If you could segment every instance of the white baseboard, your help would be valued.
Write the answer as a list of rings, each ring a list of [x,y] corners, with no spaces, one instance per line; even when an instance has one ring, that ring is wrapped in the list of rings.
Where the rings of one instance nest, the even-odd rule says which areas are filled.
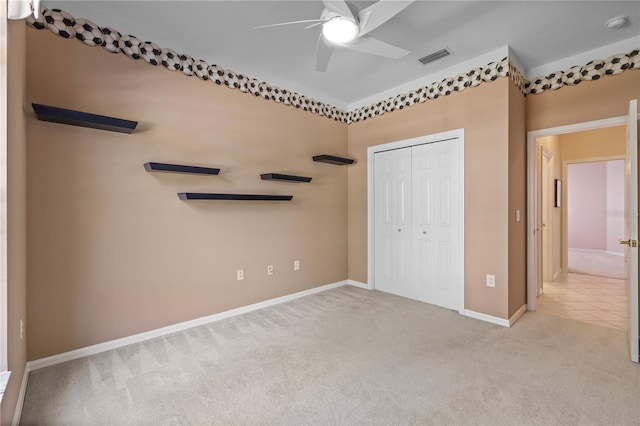
[[[24,371],[17,401],[12,422],[12,426],[18,426],[20,423],[23,406],[25,397],[28,380],[29,374],[30,372],[29,363],[26,363]]]
[[[605,253],[605,250],[592,249],[578,248],[574,248],[570,247],[569,246],[568,251],[582,252],[587,253]]]
[[[109,341],[51,356],[27,362],[27,369],[31,371],[110,350],[192,328],[221,320],[279,304],[324,291],[343,286],[348,284],[348,280],[342,281],[283,296],[234,309],[152,330],[145,332]]]
[[[369,290],[372,290],[370,285],[360,282],[354,280],[348,279],[347,282],[347,284],[353,286]]]
[[[525,304],[515,312],[509,319],[509,327],[510,327],[525,313],[527,309],[527,305]]]
[[[510,320],[504,319],[497,317],[477,312],[465,309],[463,312],[463,315],[472,318],[499,325],[505,327],[510,327]]]
[[[476,319],[495,324],[505,327],[511,327],[524,313],[527,309],[527,305],[525,304],[514,313],[508,320],[501,318],[465,309],[463,315]]]
[[[591,249],[577,248],[569,248],[568,250],[576,252],[586,253],[599,254],[606,254],[620,256],[624,256],[624,253],[617,252],[606,250]]]

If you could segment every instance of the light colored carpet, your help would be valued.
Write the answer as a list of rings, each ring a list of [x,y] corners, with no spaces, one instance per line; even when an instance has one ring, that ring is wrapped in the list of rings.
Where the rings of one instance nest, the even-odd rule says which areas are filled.
[[[583,251],[579,249],[568,248],[568,272],[583,274],[622,279],[626,279],[626,266],[624,260],[624,256],[618,256],[605,253]]]
[[[510,329],[461,316],[455,312],[387,294],[350,287],[343,287],[291,302],[153,340],[35,371],[30,374],[21,424],[151,424],[155,425],[202,424],[341,424],[483,424],[488,425],[551,424],[640,424],[640,368],[628,360],[625,332],[536,313],[527,313]]]

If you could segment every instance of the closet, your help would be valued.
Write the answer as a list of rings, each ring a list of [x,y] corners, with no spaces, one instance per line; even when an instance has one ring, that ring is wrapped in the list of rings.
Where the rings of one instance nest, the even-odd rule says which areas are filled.
[[[373,153],[374,239],[374,285],[375,289],[414,299],[455,310],[462,309],[463,269],[463,181],[462,138],[451,139],[413,145],[396,149],[380,150]]]

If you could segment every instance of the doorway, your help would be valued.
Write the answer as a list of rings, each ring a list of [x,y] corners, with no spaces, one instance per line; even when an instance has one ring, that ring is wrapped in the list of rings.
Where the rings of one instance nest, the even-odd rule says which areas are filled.
[[[369,281],[374,289],[391,293],[462,312],[464,307],[464,131],[460,129],[376,146],[368,148],[369,252]]]
[[[625,234],[622,214],[624,210],[624,184],[625,126],[613,126],[605,128],[588,130],[557,135],[539,141],[541,152],[541,242],[540,246],[542,275],[539,280],[547,291],[537,293],[538,311],[558,317],[571,319],[604,327],[627,330],[628,304],[625,289],[625,268],[623,252],[618,242]],[[554,232],[566,235],[566,244],[553,244]],[[553,159],[557,157],[563,166],[554,168]],[[557,216],[554,230],[553,210],[560,212]],[[568,260],[563,266],[556,260],[561,257]],[[597,153],[601,157],[591,157]]]
[[[527,306],[530,311],[560,308],[575,308],[582,305],[589,305],[588,309],[609,308],[621,310],[615,315],[610,312],[598,313],[599,318],[588,317],[582,313],[575,312],[570,318],[590,322],[605,321],[628,329],[630,354],[632,361],[638,362],[638,335],[637,212],[637,101],[630,101],[628,116],[528,132],[528,231],[534,237],[528,239],[528,253]],[[567,165],[571,163],[582,163],[601,159],[617,159],[624,158],[624,236],[620,235],[620,244],[626,244],[625,257],[629,260],[626,265],[628,279],[613,282],[613,278],[569,272],[567,188]],[[549,218],[543,215],[543,199],[545,177],[542,151],[536,151],[544,137],[555,142],[555,149],[549,149],[563,165],[561,174],[554,176],[556,202],[558,206],[560,221],[552,219],[552,223],[559,226],[550,238],[553,242],[551,265],[554,270],[556,261],[561,275],[551,282],[546,281],[544,262],[545,241],[542,224]],[[560,145],[560,139],[566,139],[575,133],[596,133],[617,128],[619,136],[618,141],[600,140],[598,144]],[[619,156],[601,152],[603,148],[610,148],[612,143],[618,145],[623,155]],[[543,295],[538,297],[540,275],[543,275]],[[583,158],[573,158],[570,154],[573,148]],[[600,216],[604,217],[611,212],[600,208]],[[593,190],[584,197],[593,198]],[[552,299],[548,305],[545,299]]]

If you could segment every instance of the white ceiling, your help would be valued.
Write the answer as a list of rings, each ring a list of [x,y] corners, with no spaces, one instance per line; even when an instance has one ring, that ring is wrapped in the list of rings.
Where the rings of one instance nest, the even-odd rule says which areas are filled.
[[[58,7],[78,18],[87,18],[102,26],[110,26],[118,30],[209,62],[342,108],[364,99],[508,45],[525,70],[628,39],[636,38],[640,47],[640,1],[417,1],[386,23],[372,32],[372,36],[411,51],[410,55],[398,60],[376,57],[349,50],[336,48],[326,73],[315,72],[315,47],[320,28],[305,30],[295,27],[259,32],[251,31],[256,26],[296,20],[319,18],[324,7],[321,1],[43,1],[48,8]],[[425,66],[416,59],[445,47],[453,51],[455,55]],[[604,22],[617,15],[627,15],[631,20],[626,27],[617,30],[605,29]],[[360,10],[374,1],[351,1]]]

